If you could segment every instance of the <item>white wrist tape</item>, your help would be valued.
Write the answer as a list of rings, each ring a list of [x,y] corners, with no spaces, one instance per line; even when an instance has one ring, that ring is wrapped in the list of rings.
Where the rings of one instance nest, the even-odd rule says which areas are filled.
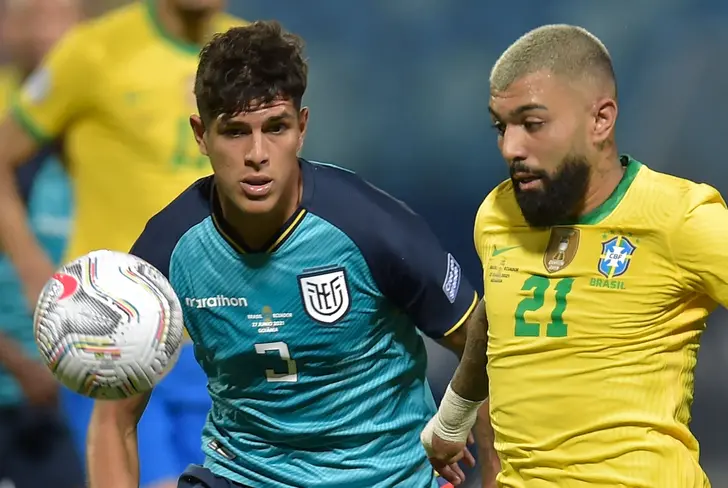
[[[439,437],[444,440],[452,442],[466,442],[467,438],[477,419],[477,412],[485,400],[481,401],[474,401],[465,399],[452,390],[449,384],[443,397],[435,419],[433,432]]]

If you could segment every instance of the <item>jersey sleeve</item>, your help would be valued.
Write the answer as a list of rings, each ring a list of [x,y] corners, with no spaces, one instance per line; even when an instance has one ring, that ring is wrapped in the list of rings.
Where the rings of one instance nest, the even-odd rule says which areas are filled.
[[[685,284],[690,290],[708,295],[719,304],[728,307],[728,251],[726,247],[728,240],[728,209],[723,199],[717,190],[707,185],[699,185],[691,191],[689,207],[680,220],[677,230],[671,237],[671,249]]]
[[[383,254],[378,262],[372,264],[380,268],[374,273],[383,294],[407,313],[418,328],[432,339],[444,338],[463,324],[477,304],[477,294],[462,273],[462,269],[455,257],[444,249],[435,235],[421,217],[403,205],[393,215],[393,229],[380,228],[379,233],[384,237]]]
[[[78,116],[90,106],[97,84],[97,46],[85,35],[87,31],[82,28],[77,28],[66,35],[51,51],[40,66],[27,80],[13,101],[11,112],[15,119],[39,142],[54,139],[62,133],[72,119]]]
[[[476,215],[473,231],[474,247],[483,266],[485,267],[486,263],[485,261],[487,256],[486,249],[486,237],[484,229],[486,217],[487,209],[489,203],[486,199],[481,205]]]

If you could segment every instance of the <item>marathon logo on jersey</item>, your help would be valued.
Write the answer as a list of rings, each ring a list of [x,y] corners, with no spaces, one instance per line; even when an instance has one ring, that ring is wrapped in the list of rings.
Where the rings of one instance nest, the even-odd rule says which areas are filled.
[[[243,297],[229,297],[221,295],[202,298],[191,298],[189,297],[185,298],[185,303],[188,307],[200,309],[223,307],[247,307],[248,305],[247,299]]]
[[[445,278],[442,289],[444,293],[450,302],[450,303],[454,303],[458,295],[461,279],[461,269],[459,264],[453,256],[448,253],[447,256],[447,269]]]
[[[598,262],[598,270],[606,279],[611,279],[624,274],[627,271],[633,255],[637,248],[628,238],[620,235],[612,238],[602,243],[602,249],[600,258]]]
[[[305,272],[297,277],[302,300],[305,311],[314,321],[327,325],[335,324],[345,316],[350,309],[351,303],[346,270],[342,267],[324,269],[322,270]]]

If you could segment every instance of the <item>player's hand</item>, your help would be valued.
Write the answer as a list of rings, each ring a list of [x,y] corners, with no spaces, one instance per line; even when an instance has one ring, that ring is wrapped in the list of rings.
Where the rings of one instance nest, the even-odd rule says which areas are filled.
[[[440,476],[444,478],[455,486],[459,486],[465,479],[465,475],[458,463],[459,461],[463,461],[467,466],[474,467],[476,463],[475,459],[467,447],[465,442],[455,442],[447,441],[442,439],[434,433],[433,428],[434,416],[421,434],[421,439],[430,463]],[[467,440],[467,444],[474,444],[474,439],[472,433],[470,433]]]

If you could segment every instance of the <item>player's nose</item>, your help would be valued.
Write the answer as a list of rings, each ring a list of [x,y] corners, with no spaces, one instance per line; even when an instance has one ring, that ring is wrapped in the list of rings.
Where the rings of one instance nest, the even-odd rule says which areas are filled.
[[[269,159],[269,156],[264,134],[261,132],[254,132],[250,138],[250,143],[247,148],[247,151],[245,155],[245,160],[247,165],[259,166],[267,163]]]
[[[527,154],[525,142],[524,132],[517,127],[508,127],[502,136],[500,149],[503,156],[506,161],[523,160],[527,159],[528,154]]]

